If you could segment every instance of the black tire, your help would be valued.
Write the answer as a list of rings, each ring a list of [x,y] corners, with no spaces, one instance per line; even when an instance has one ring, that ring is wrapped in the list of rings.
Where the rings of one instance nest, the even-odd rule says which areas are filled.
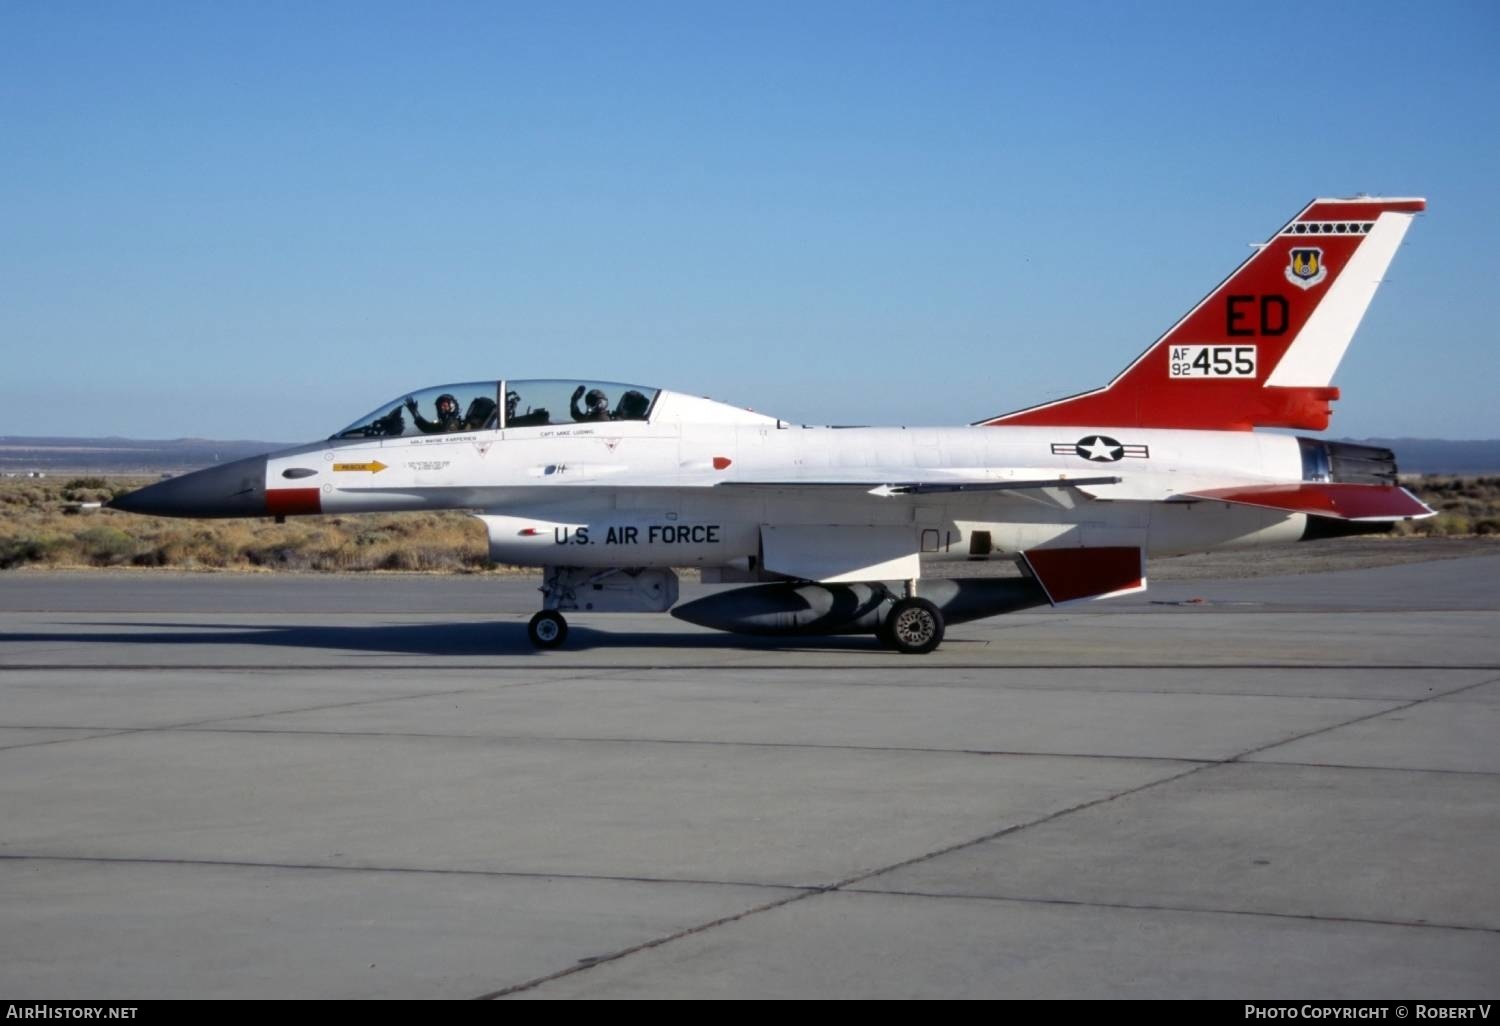
[[[906,598],[895,602],[881,627],[881,639],[902,654],[926,654],[936,649],[944,638],[944,621],[941,613],[933,603],[921,598]]]
[[[565,643],[568,632],[568,626],[564,617],[555,611],[545,610],[534,615],[528,625],[528,635],[533,645],[539,649],[557,648]]]

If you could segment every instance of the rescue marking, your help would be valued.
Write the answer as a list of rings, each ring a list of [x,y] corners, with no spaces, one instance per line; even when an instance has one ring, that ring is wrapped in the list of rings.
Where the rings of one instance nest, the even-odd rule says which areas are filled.
[[[387,465],[376,460],[364,463],[335,463],[331,469],[335,472],[368,472],[374,474],[387,469]]]

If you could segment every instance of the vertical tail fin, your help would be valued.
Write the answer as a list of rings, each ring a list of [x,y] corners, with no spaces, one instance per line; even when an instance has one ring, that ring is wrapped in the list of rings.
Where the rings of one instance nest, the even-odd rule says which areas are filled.
[[[1319,431],[1326,429],[1337,392],[1330,380],[1415,214],[1426,208],[1423,198],[1361,198],[1314,200],[1105,388],[978,422],[983,425],[1118,426],[1235,430],[1276,426]]]

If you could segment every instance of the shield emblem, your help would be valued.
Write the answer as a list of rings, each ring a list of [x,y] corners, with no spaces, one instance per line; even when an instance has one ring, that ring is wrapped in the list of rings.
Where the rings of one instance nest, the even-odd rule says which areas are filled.
[[[1289,281],[1300,288],[1307,289],[1319,283],[1327,276],[1321,248],[1311,247],[1296,247],[1291,250],[1289,264],[1286,270],[1286,276]]]

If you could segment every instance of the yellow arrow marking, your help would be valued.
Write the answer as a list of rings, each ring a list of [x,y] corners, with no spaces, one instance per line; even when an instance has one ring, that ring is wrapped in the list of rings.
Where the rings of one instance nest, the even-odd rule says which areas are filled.
[[[378,473],[388,467],[377,460],[365,463],[335,463],[332,469],[336,472],[361,471],[367,471],[371,473]]]

